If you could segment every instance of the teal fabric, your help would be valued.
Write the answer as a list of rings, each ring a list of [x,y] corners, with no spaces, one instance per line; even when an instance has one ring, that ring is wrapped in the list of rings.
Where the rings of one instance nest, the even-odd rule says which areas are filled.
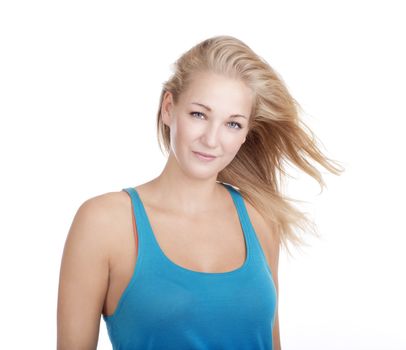
[[[222,349],[226,350],[273,349],[272,338],[276,307],[276,290],[270,269],[251,222],[242,196],[237,189],[228,184],[220,183],[227,188],[234,202],[244,234],[247,256],[243,266],[231,271],[222,273],[209,273],[190,270],[174,263],[162,251],[155,237],[142,202],[135,188],[122,189],[130,195],[133,206],[138,236],[138,254],[133,276],[121,297],[114,313],[108,316],[103,316],[113,348],[119,350],[139,350],[157,349],[178,350],[191,349],[195,350]]]

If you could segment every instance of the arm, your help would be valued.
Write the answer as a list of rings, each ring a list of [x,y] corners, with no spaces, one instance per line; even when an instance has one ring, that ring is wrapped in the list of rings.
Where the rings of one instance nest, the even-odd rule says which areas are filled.
[[[108,246],[106,236],[108,224],[108,216],[106,212],[106,203],[97,197],[85,201],[78,210],[74,218],[65,243],[61,264],[58,294],[57,317],[57,350],[64,350],[72,349],[85,350],[96,349],[98,340],[101,314],[108,285],[109,271]]]

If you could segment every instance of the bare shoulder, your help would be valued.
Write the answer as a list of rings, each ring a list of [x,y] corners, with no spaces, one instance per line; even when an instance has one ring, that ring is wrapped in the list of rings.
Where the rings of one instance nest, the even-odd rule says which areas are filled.
[[[76,212],[71,225],[66,242],[67,248],[73,245],[82,247],[90,253],[97,254],[104,261],[108,263],[115,252],[117,245],[117,241],[123,234],[123,229],[127,223],[129,216],[127,212],[131,206],[129,196],[123,191],[104,193],[90,198],[84,201],[79,207]]]
[[[117,210],[122,206],[128,204],[128,195],[123,191],[115,191],[113,192],[107,192],[90,198],[84,201],[81,206],[85,208],[90,208],[98,214],[102,213],[104,211],[108,213],[115,214]]]
[[[87,232],[94,235],[94,238],[104,242],[105,252],[106,255],[110,256],[112,252],[111,251],[120,235],[126,231],[122,230],[128,225],[129,211],[131,207],[131,202],[129,196],[123,191],[117,191],[113,192],[107,192],[90,198],[84,201],[80,206],[76,214],[75,219],[78,224],[88,225],[89,229]]]

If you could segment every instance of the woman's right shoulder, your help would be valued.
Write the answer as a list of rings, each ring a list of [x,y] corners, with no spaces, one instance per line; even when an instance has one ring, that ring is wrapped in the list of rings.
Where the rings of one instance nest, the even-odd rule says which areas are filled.
[[[129,196],[125,191],[121,190],[121,191],[108,192],[86,199],[80,206],[78,210],[82,210],[92,214],[101,219],[105,218],[109,218],[120,213],[124,207],[128,206],[129,202]]]
[[[76,229],[74,231],[79,233],[84,236],[90,236],[91,240],[98,241],[98,247],[103,249],[106,255],[110,255],[115,246],[122,236],[132,227],[131,215],[131,200],[127,193],[122,191],[108,192],[86,199],[78,208],[72,224]]]
[[[116,191],[114,192],[107,192],[87,199],[78,207],[77,213],[81,213],[83,217],[94,220],[104,225],[109,224],[113,224],[117,218],[123,215],[123,211],[125,211],[128,206],[131,205],[129,196],[123,191]]]

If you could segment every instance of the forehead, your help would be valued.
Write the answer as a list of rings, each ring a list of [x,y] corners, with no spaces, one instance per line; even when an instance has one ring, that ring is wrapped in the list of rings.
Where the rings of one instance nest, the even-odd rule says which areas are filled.
[[[186,103],[195,102],[199,102],[204,104],[215,105],[220,103],[225,104],[231,104],[237,107],[245,109],[251,107],[253,98],[252,90],[241,80],[210,72],[200,72],[194,74],[191,79],[186,90],[182,93],[181,100]]]

